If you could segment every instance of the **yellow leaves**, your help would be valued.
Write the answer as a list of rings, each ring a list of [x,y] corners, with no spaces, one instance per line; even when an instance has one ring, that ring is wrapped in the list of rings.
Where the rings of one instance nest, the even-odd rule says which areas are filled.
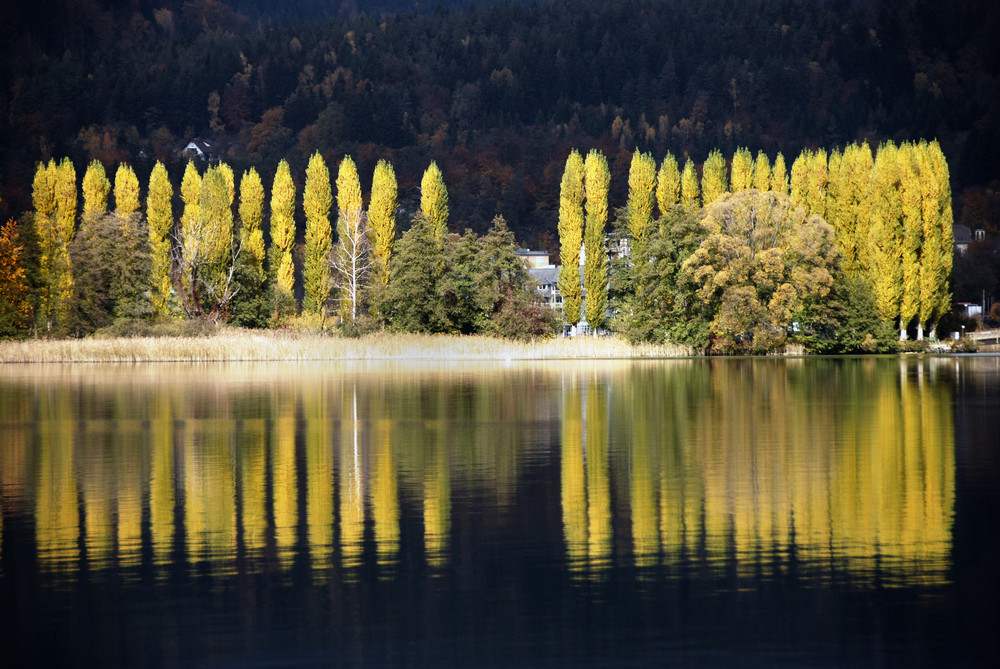
[[[698,295],[715,314],[710,327],[716,341],[713,346],[718,350],[764,352],[784,343],[788,326],[795,313],[803,309],[807,301],[826,295],[832,284],[832,270],[838,262],[832,229],[818,217],[805,218],[803,210],[793,207],[788,196],[751,190],[723,196],[708,211],[705,224],[710,233],[697,250],[684,264],[684,270],[699,287]]]

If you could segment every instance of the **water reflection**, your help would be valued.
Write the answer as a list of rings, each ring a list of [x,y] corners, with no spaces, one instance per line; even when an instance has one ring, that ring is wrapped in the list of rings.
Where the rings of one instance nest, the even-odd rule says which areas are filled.
[[[418,561],[434,575],[454,566],[460,545],[477,547],[474,538],[507,532],[507,541],[519,541],[512,523],[526,466],[551,470],[558,485],[552,504],[562,534],[542,539],[558,543],[571,579],[604,582],[611,570],[628,564],[639,580],[670,579],[692,574],[728,575],[747,586],[791,573],[806,580],[849,582],[852,586],[938,584],[949,580],[954,490],[953,361],[873,359],[832,361],[699,361],[565,364],[413,369],[388,366],[180,365],[107,368],[8,368],[0,385],[0,520],[30,514],[39,569],[53,582],[73,582],[85,574],[113,570],[128,581],[147,569],[160,580],[179,568],[221,579],[237,574],[271,572],[285,575],[303,566],[313,582],[357,582],[369,568],[381,579],[399,578],[401,559]],[[548,493],[536,491],[541,514]]]

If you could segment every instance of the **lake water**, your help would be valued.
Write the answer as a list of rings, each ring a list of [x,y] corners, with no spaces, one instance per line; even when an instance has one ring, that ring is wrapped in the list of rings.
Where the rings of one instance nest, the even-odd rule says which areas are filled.
[[[984,666],[997,658],[1000,527],[1000,356],[932,358],[710,359],[640,362],[476,363],[37,365],[0,367],[0,666],[219,667],[352,666],[484,667],[713,666]]]

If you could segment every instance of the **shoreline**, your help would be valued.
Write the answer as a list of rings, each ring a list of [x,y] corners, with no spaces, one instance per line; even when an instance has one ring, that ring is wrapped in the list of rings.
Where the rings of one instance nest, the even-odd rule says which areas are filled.
[[[358,338],[350,338],[269,330],[248,330],[228,329],[212,335],[201,337],[139,337],[4,341],[0,342],[0,364],[183,362],[249,362],[402,360],[487,361],[656,359],[696,357],[689,347],[674,345],[631,344],[618,337],[555,338],[524,342],[477,335],[426,335],[375,333]]]

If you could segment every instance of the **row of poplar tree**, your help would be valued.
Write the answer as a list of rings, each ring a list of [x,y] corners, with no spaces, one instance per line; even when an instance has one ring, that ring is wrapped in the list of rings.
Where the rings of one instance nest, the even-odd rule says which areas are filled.
[[[158,161],[150,174],[144,212],[140,211],[140,184],[133,169],[124,163],[116,171],[112,185],[101,162],[91,161],[82,179],[82,210],[78,213],[78,186],[76,169],[69,158],[38,165],[33,184],[33,226],[38,247],[34,312],[37,327],[52,332],[89,331],[118,318],[185,316],[216,320],[234,317],[246,324],[262,325],[296,313],[296,187],[287,161],[279,161],[270,194],[269,245],[264,242],[265,188],[257,169],[249,168],[238,180],[227,163],[211,165],[202,173],[189,161],[180,183],[181,216],[174,220],[174,190],[164,165]],[[329,169],[317,151],[306,168],[301,204],[305,217],[304,241],[300,250],[302,313],[326,319],[331,304],[344,321],[358,318],[363,291],[369,283],[384,287],[389,283],[389,263],[396,237],[397,183],[392,165],[383,159],[375,166],[368,207],[364,208],[357,167],[349,155],[341,161],[335,181],[337,245],[333,244],[331,217],[334,201]],[[447,225],[447,195],[440,169],[432,162],[422,181],[421,212],[437,229]]]
[[[710,153],[698,173],[690,157],[682,167],[669,152],[658,167],[651,154],[634,153],[629,173],[628,200],[616,219],[614,264],[605,253],[609,172],[606,158],[594,149],[584,158],[574,150],[567,159],[560,191],[559,228],[562,263],[559,279],[566,321],[574,325],[583,317],[591,328],[612,327],[641,339],[671,339],[706,347],[706,337],[685,340],[690,328],[656,328],[655,319],[703,320],[714,338],[732,342],[760,331],[749,312],[761,313],[771,330],[781,330],[808,318],[809,302],[802,294],[804,285],[814,285],[813,301],[828,298],[835,279],[869,291],[873,309],[882,321],[898,324],[900,341],[906,338],[908,325],[915,324],[918,340],[952,309],[949,286],[953,249],[951,193],[948,165],[937,142],[883,143],[874,154],[867,143],[849,145],[841,151],[803,150],[788,169],[780,152],[772,163],[767,155],[739,148],[728,163],[718,149]],[[818,229],[804,234],[801,227],[826,221],[832,227],[833,255],[820,249],[828,233]],[[675,256],[659,274],[655,268],[670,255]],[[743,291],[732,289],[742,271]],[[612,285],[612,307],[604,286]],[[749,299],[746,290],[759,293]]]
[[[142,211],[139,180],[130,165],[119,165],[112,184],[102,163],[91,161],[80,184],[70,159],[38,165],[33,184],[34,211],[27,215],[32,260],[22,264],[17,225],[4,226],[0,242],[16,270],[2,272],[11,281],[0,281],[5,313],[0,314],[0,334],[23,334],[33,326],[40,333],[82,335],[121,321],[126,329],[152,318],[226,321],[250,327],[281,326],[293,321],[312,327],[338,323],[354,333],[379,326],[418,332],[485,333],[518,338],[554,332],[557,324],[532,287],[527,269],[516,255],[517,243],[502,217],[497,217],[486,236],[448,232],[448,194],[440,168],[431,161],[420,183],[420,208],[406,232],[397,236],[398,188],[393,165],[383,160],[376,164],[366,208],[357,168],[350,155],[342,159],[334,181],[323,157],[316,151],[307,165],[300,201],[288,163],[280,160],[272,180],[269,203],[260,174],[251,167],[238,179],[227,163],[212,164],[202,173],[189,161],[179,185],[180,217],[175,220],[175,193],[164,164],[157,162],[150,175]],[[304,230],[297,231],[295,219],[297,205],[305,216]]]

